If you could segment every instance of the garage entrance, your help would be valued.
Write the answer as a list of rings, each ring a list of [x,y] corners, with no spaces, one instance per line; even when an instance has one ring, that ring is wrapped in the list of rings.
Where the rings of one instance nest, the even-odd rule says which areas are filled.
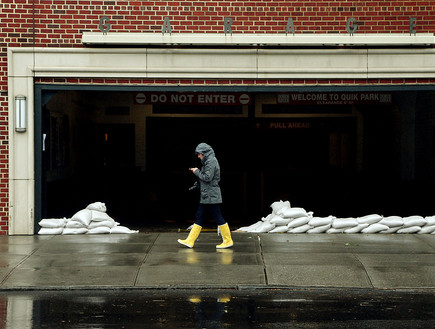
[[[243,94],[230,92],[214,97],[211,91],[209,99],[243,99],[243,104],[153,104],[143,101],[150,95],[130,88],[111,90],[107,88],[40,86],[37,90],[40,94],[36,132],[37,190],[40,198],[36,203],[36,219],[54,217],[69,217],[93,201],[106,202],[109,215],[122,224],[134,228],[185,228],[193,222],[199,195],[187,190],[194,182],[194,178],[187,168],[201,165],[193,152],[197,144],[203,141],[213,146],[221,166],[224,217],[235,227],[252,223],[270,212],[270,204],[277,200],[290,200],[293,206],[303,207],[319,215],[356,216],[372,212],[403,215],[416,211],[421,214],[428,208],[416,187],[423,186],[418,177],[431,177],[431,168],[416,166],[422,148],[427,147],[433,152],[433,129],[429,121],[418,120],[433,111],[434,92],[390,92],[391,103],[345,103],[336,105],[307,102],[286,103],[283,93],[256,90]],[[187,100],[195,92],[175,92],[178,100]],[[413,202],[399,204],[394,200],[407,198]],[[414,172],[409,174],[409,165]],[[166,94],[158,90],[157,95]]]

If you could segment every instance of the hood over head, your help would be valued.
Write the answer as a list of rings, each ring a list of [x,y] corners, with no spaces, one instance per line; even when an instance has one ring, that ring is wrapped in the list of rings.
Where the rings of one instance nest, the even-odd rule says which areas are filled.
[[[199,143],[195,150],[195,153],[199,153],[203,154],[205,158],[207,158],[211,156],[214,156],[214,152],[213,148],[209,145],[205,143]]]

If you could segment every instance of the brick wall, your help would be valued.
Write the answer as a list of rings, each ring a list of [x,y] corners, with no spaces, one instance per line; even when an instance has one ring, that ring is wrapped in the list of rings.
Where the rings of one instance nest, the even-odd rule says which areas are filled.
[[[81,32],[86,31],[98,31],[100,16],[108,16],[111,24],[111,32],[161,32],[164,18],[169,16],[173,33],[223,33],[223,17],[229,17],[233,19],[232,33],[284,33],[288,17],[293,18],[296,33],[346,33],[346,20],[352,16],[358,21],[358,33],[370,33],[409,32],[409,17],[417,18],[417,33],[435,32],[435,2],[427,0],[413,1],[369,1],[331,0],[282,1],[272,0],[250,1],[125,1],[65,0],[1,0],[0,7],[0,234],[6,234],[8,222],[8,147],[7,70],[6,47],[81,47]],[[372,84],[434,83],[429,80],[393,80],[383,81],[379,80],[367,81],[350,80],[330,81],[317,80],[309,81],[287,80],[230,80],[215,81],[203,80],[182,80],[182,84]],[[41,79],[41,82],[83,83],[160,84],[180,83],[172,80],[123,80],[101,81],[97,79],[63,80]]]

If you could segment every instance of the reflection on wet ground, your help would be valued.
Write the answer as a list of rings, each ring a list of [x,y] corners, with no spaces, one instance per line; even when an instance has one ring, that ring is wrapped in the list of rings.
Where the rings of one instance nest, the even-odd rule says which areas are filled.
[[[35,328],[359,328],[435,328],[435,294],[433,290],[416,292],[384,290],[346,289],[304,289],[194,290],[165,289],[159,290],[128,289],[128,290],[87,290],[19,291],[0,291],[0,328],[14,329]]]

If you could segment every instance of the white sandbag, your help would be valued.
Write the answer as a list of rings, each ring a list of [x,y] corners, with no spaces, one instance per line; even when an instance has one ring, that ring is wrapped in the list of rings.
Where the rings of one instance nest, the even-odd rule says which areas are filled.
[[[88,229],[92,229],[97,227],[101,227],[103,226],[111,228],[115,226],[116,225],[114,221],[109,220],[106,220],[102,221],[91,221],[91,222],[88,227]]]
[[[268,232],[269,233],[284,233],[288,232],[289,228],[285,225],[281,226],[276,226],[275,228]]]
[[[59,228],[46,228],[42,227],[38,232],[39,235],[55,235],[62,234],[62,232],[64,229],[63,227]]]
[[[289,223],[291,220],[291,218],[284,218],[278,215],[275,215],[270,221],[270,223],[274,224],[278,226],[285,225],[289,224]]]
[[[405,228],[415,226],[419,226],[421,227],[427,224],[427,220],[421,216],[411,216],[407,217],[404,217],[403,220],[404,222],[403,227]]]
[[[300,218],[296,218],[290,221],[287,226],[290,228],[293,228],[298,227],[303,225],[308,224],[311,218],[309,217],[298,217]]]
[[[435,225],[435,216],[429,216],[425,217],[425,218],[427,222],[426,226],[427,225],[431,225],[429,226]]]
[[[404,221],[402,217],[398,216],[387,216],[389,217],[385,217],[380,220],[379,223],[387,226],[391,228],[394,227],[398,227],[403,225],[404,223]]]
[[[85,208],[89,210],[94,210],[102,212],[106,212],[107,210],[105,203],[99,202],[95,202],[90,204]]]
[[[110,221],[114,222],[114,219],[110,217],[107,213],[99,211],[93,210],[92,211],[92,221]]]
[[[65,226],[66,218],[54,218],[50,219],[43,219],[38,223],[41,227],[48,228],[62,228]]]
[[[283,211],[282,215],[284,218],[288,218],[288,217],[292,218],[307,217],[308,215],[305,209],[296,207],[294,208],[289,208],[284,211]]]
[[[276,215],[283,217],[283,213],[288,209],[290,209],[290,207],[285,206],[281,208],[281,209],[276,212],[276,214],[274,214],[272,211],[272,214]]]
[[[311,218],[308,224],[314,227],[320,226],[324,226],[332,223],[332,222],[335,217],[333,216],[329,216],[327,217],[315,217]]]
[[[349,228],[345,229],[344,232],[344,233],[351,234],[360,233],[363,229],[367,228],[370,224],[366,223],[362,224],[359,224],[356,226]]]
[[[71,218],[71,220],[80,222],[81,223],[86,226],[88,226],[90,223],[92,219],[92,211],[87,209],[83,209],[74,214]]]
[[[251,232],[256,233],[266,233],[270,231],[275,228],[276,225],[268,222],[263,222],[261,226]]]
[[[89,231],[88,230],[87,228],[64,228],[63,232],[61,233],[64,235],[72,235],[85,234]]]
[[[381,231],[377,233],[386,234],[391,234],[396,233],[399,229],[403,228],[400,226],[396,226],[398,227],[392,227],[384,231]]]
[[[272,210],[274,214],[277,214],[280,209],[284,207],[290,208],[290,203],[289,201],[285,201],[279,200],[281,201],[273,202],[271,205]]]
[[[331,224],[325,224],[327,225],[318,226],[314,227],[311,229],[306,232],[308,233],[323,233],[327,231],[327,230],[331,228]],[[308,224],[311,226],[313,225]]]
[[[98,227],[88,230],[87,234],[108,234],[112,231],[111,230],[109,227],[101,226],[102,227]]]
[[[378,223],[383,217],[381,215],[375,214],[370,214],[372,215],[368,215],[360,217],[357,218],[358,223],[361,224],[367,223],[370,224]]]
[[[412,226],[410,227],[402,228],[397,231],[396,233],[399,234],[409,234],[418,233],[421,229],[421,227],[419,226]]]
[[[87,228],[87,226],[86,226],[82,223],[78,221],[72,220],[68,220],[65,225],[65,228]]]
[[[420,231],[417,233],[422,234],[429,234],[435,231],[435,225],[427,225],[423,227],[422,227]]]
[[[332,227],[325,232],[328,234],[335,234],[344,233],[344,229],[340,229],[332,228]]]
[[[287,232],[296,234],[300,233],[304,233],[313,228],[308,224],[304,224],[306,225],[299,226],[292,229]]]
[[[123,226],[116,226],[110,229],[110,231],[111,234],[130,234],[137,233],[140,231],[136,230],[132,230],[127,227]]]
[[[355,218],[350,217],[348,218],[335,218],[332,222],[332,227],[338,229],[344,229],[353,227],[358,226],[359,223],[358,222]]]
[[[368,226],[368,227],[362,230],[362,233],[370,234],[373,233],[377,233],[382,231],[390,229],[389,228],[389,227],[385,225],[377,223],[375,223]]]
[[[262,226],[263,220],[262,222],[261,220],[249,226],[242,227],[237,230],[238,231],[246,232],[250,232],[255,229],[259,227],[261,224]]]

